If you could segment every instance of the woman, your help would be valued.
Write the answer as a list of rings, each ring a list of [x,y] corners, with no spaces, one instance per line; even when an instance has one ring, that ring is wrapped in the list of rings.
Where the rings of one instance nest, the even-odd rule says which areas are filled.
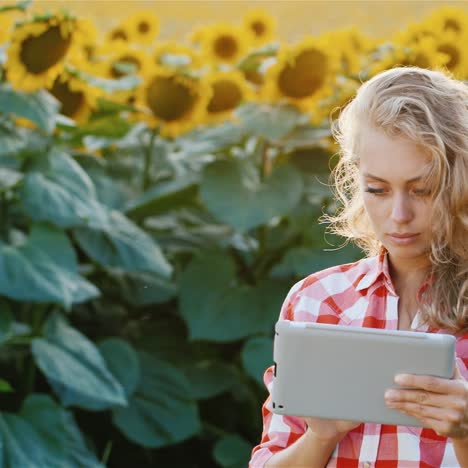
[[[401,375],[397,383],[410,389],[387,391],[385,397],[387,405],[414,416],[424,423],[424,428],[284,416],[272,414],[269,396],[262,407],[264,428],[260,444],[253,448],[249,467],[401,467],[468,467],[468,288],[468,91],[468,87],[445,73],[410,67],[400,67],[383,72],[363,84],[331,128],[340,146],[341,159],[334,171],[336,194],[343,207],[337,216],[328,218],[336,232],[352,240],[368,253],[368,257],[355,263],[338,266],[313,274],[295,284],[286,297],[279,318],[366,327],[448,333],[456,335],[456,370],[451,380],[421,376]],[[273,367],[269,367],[264,374],[265,385],[271,390]]]

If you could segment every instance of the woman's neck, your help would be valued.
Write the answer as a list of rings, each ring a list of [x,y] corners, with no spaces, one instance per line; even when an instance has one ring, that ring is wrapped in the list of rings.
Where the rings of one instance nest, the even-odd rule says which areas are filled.
[[[400,296],[408,294],[413,297],[430,271],[430,262],[428,258],[422,257],[419,259],[411,259],[411,261],[406,261],[406,259],[393,259],[389,256],[389,268],[393,283],[397,294]]]

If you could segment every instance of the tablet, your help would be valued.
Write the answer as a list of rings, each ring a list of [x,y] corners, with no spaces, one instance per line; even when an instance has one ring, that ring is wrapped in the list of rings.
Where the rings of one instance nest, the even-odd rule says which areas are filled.
[[[294,416],[304,416],[410,426],[422,426],[418,419],[385,406],[384,392],[390,388],[400,388],[394,381],[394,376],[399,373],[406,373],[451,378],[454,370],[455,348],[455,337],[447,334],[365,328],[283,320],[276,322],[273,355],[275,368],[271,394],[273,413]]]

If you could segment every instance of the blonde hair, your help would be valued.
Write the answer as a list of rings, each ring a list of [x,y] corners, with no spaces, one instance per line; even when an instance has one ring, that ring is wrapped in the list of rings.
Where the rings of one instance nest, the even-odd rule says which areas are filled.
[[[382,72],[360,86],[355,97],[342,111],[336,120],[331,122],[332,132],[340,147],[340,158],[332,173],[335,195],[341,206],[336,214],[324,217],[332,231],[354,242],[369,255],[376,255],[382,247],[372,229],[364,207],[358,176],[359,129],[366,125],[370,125],[383,131],[388,135],[405,137],[425,149],[431,157],[431,169],[426,181],[431,187],[432,217],[431,221],[432,231],[430,254],[432,269],[429,276],[434,279],[421,300],[420,307],[423,321],[431,326],[457,333],[468,331],[468,116],[468,87],[447,72],[411,67],[398,67]]]

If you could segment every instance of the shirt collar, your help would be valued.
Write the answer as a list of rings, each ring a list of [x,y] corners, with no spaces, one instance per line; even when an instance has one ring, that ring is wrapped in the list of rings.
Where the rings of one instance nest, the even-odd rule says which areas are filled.
[[[396,295],[389,271],[388,254],[387,250],[382,246],[378,254],[369,265],[369,269],[360,280],[355,288],[358,291],[368,288],[382,278],[385,285],[391,294]]]
[[[390,275],[388,259],[388,251],[382,246],[377,256],[373,258],[373,262],[369,264],[369,269],[360,280],[357,284],[356,289],[358,291],[368,288],[382,278],[384,283],[388,290],[393,295],[397,295]],[[417,299],[421,302],[423,293],[433,284],[435,276],[431,275],[423,281],[417,293]]]

